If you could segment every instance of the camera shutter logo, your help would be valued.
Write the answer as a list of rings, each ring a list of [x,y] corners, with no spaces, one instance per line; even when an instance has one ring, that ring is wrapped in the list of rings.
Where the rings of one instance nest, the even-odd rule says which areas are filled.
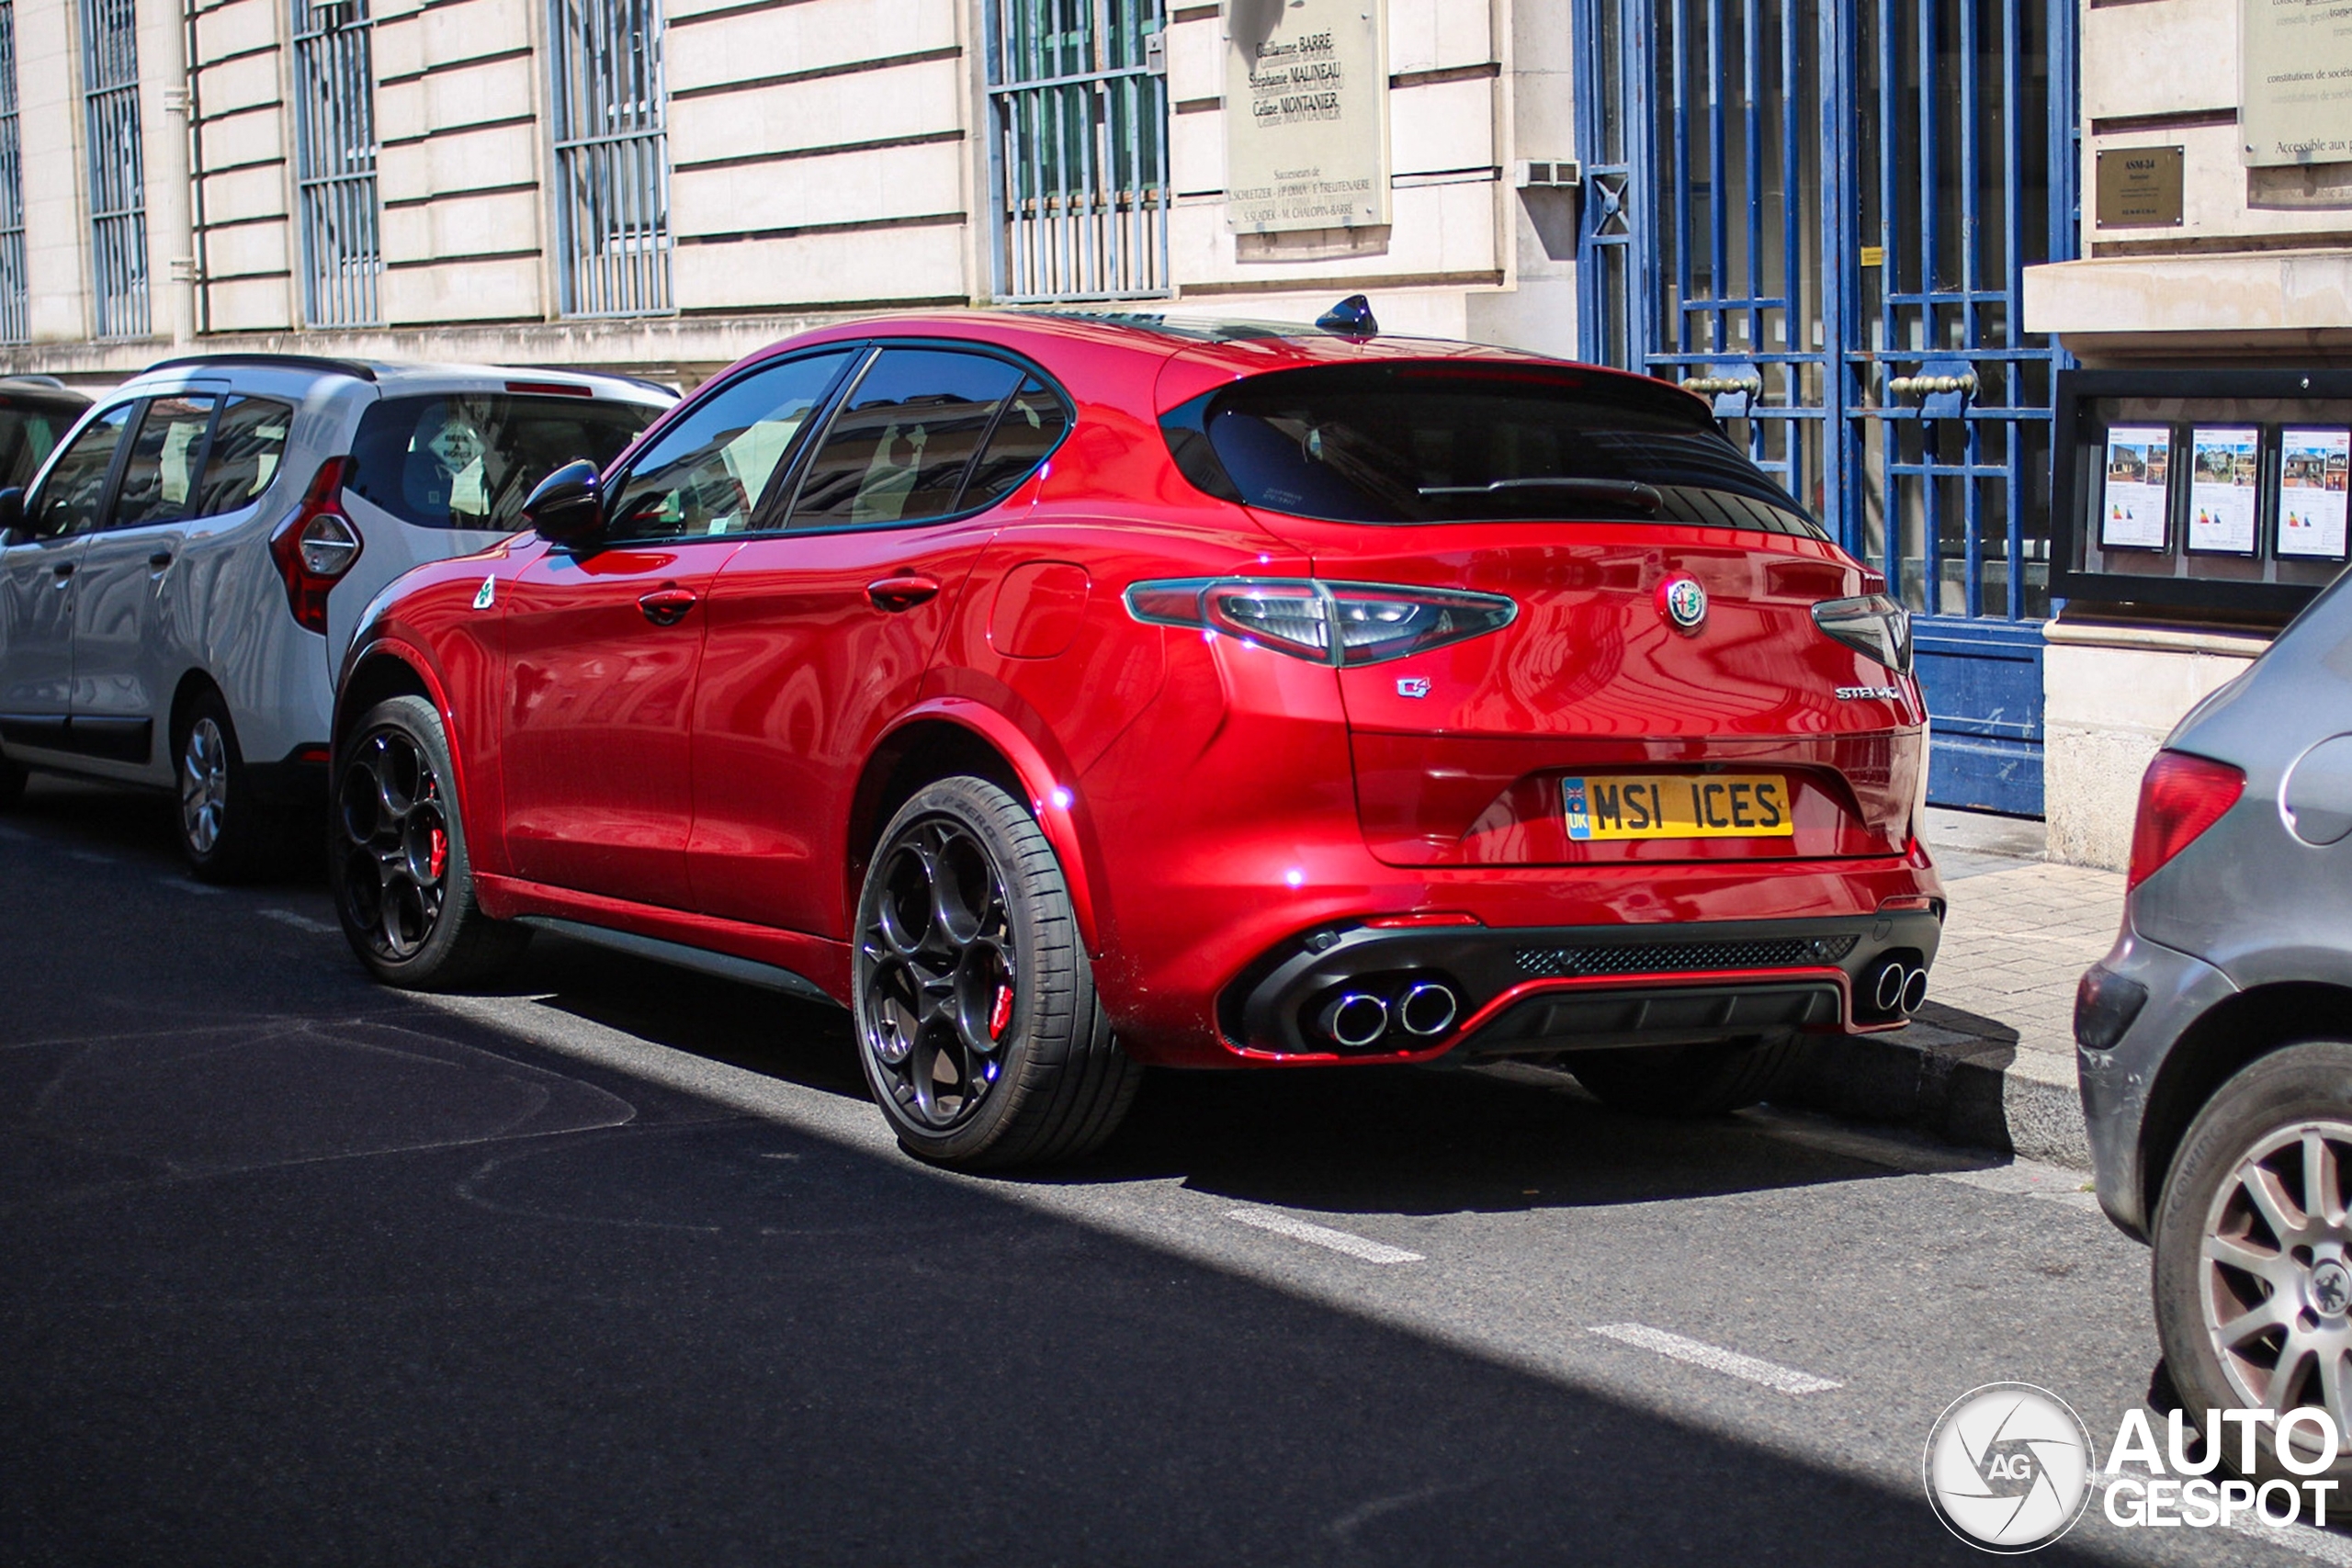
[[[2080,1517],[2088,1503],[2093,1459],[2088,1431],[2073,1410],[2049,1391],[2025,1383],[2001,1382],[1969,1392],[1942,1413],[1929,1436],[1922,1463],[1926,1491],[1939,1518],[1961,1539],[1993,1553],[2012,1554],[2034,1551],[2061,1538]]]

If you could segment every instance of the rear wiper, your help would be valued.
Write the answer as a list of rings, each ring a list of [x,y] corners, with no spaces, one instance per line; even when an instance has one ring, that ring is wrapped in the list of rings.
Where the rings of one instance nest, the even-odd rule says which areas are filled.
[[[1639,481],[1560,476],[1499,479],[1482,485],[1419,486],[1418,493],[1422,497],[1466,496],[1521,490],[1556,490],[1603,499],[1654,513],[1661,509],[1665,501],[1658,489]]]

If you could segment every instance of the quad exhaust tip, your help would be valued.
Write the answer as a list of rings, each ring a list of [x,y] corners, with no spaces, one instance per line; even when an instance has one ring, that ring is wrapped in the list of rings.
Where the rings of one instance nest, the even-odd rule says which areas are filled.
[[[1925,1001],[1927,987],[1927,974],[1924,968],[1911,967],[1898,961],[1889,961],[1877,973],[1873,991],[1873,999],[1879,1012],[1888,1015],[1912,1016]]]
[[[1346,992],[1326,1006],[1319,1021],[1322,1031],[1343,1047],[1359,1048],[1374,1043],[1387,1030],[1390,1008],[1384,998],[1363,992]]]

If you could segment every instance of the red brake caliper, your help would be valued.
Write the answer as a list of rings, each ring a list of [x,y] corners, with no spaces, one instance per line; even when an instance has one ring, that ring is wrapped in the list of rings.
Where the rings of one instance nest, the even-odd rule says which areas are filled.
[[[429,867],[429,876],[436,881],[442,876],[447,861],[447,842],[445,830],[437,826],[430,829]]]
[[[1001,1039],[1011,1019],[1013,1001],[1013,991],[1010,984],[1001,982],[992,1003],[989,1020],[989,1030],[991,1040]]]

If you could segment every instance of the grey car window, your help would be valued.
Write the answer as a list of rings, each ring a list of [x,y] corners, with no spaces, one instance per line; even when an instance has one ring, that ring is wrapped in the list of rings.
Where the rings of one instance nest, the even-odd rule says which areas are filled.
[[[107,481],[119,446],[136,405],[128,402],[99,414],[69,446],[52,467],[28,513],[28,531],[37,537],[85,533],[96,528],[103,514]]]
[[[292,406],[267,399],[234,395],[224,403],[215,425],[192,516],[211,516],[236,511],[258,500],[273,482],[283,457],[294,414]]]
[[[651,405],[578,396],[500,392],[469,392],[387,398],[368,407],[353,439],[356,470],[347,490],[401,521],[416,526],[504,532],[519,526],[521,506],[536,485],[557,468],[582,458],[605,467],[663,411]]]
[[[181,520],[190,515],[217,400],[210,396],[158,396],[148,402],[126,460],[110,527],[121,528]]]

